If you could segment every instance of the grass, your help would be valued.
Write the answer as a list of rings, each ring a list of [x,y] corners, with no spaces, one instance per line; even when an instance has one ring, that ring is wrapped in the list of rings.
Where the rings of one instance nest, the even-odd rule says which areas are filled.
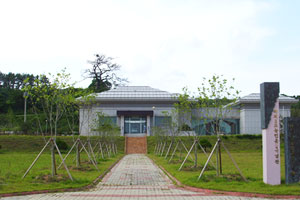
[[[243,173],[249,181],[248,182],[244,182],[225,151],[226,150],[222,150],[222,158],[223,174],[217,178],[216,171],[210,163],[208,171],[205,171],[203,176],[198,182],[197,180],[201,170],[205,163],[207,158],[203,153],[198,152],[198,169],[193,168],[194,163],[190,160],[186,163],[181,171],[178,170],[182,162],[179,156],[178,152],[174,158],[169,164],[168,160],[170,160],[160,156],[154,155],[153,150],[151,146],[148,156],[152,159],[159,165],[166,169],[168,172],[182,183],[186,185],[201,188],[212,189],[224,191],[228,191],[245,192],[278,195],[300,195],[300,183],[288,185],[285,185],[285,174],[283,141],[281,147],[281,173],[282,185],[274,186],[264,184],[262,179],[263,173],[262,164],[261,137],[257,137],[249,138],[233,136],[227,136],[227,138],[223,140],[229,150]],[[203,138],[209,139],[213,145],[216,139],[216,137],[205,137]],[[148,143],[153,146],[154,138],[149,138]],[[185,138],[185,143],[190,147],[190,142]],[[214,156],[211,160],[216,161],[216,157]],[[183,159],[186,153],[184,153]]]
[[[50,174],[51,172],[51,163],[49,150],[45,151],[35,165],[23,181],[21,178],[41,149],[44,143],[42,138],[37,136],[0,136],[0,144],[2,148],[0,151],[0,194],[7,193],[21,192],[30,191],[47,190],[71,188],[79,188],[90,184],[114,163],[123,156],[123,153],[119,152],[116,156],[102,160],[98,158],[98,165],[99,171],[91,164],[88,161],[87,155],[83,152],[81,155],[82,164],[81,168],[76,168],[74,162],[75,154],[73,153],[68,157],[67,162],[68,167],[74,179],[74,183],[69,179],[67,173],[63,167],[58,171],[58,175],[52,178]],[[71,143],[70,137],[60,137],[60,139]],[[60,164],[60,159],[57,153],[56,156],[56,163]],[[122,150],[120,147],[118,151]]]

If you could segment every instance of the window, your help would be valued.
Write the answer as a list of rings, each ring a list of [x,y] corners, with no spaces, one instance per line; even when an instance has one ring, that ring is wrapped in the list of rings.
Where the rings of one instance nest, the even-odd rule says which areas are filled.
[[[155,116],[155,125],[156,127],[167,128],[169,127],[172,121],[171,117],[167,116]]]
[[[115,117],[105,116],[101,116],[99,119],[100,126],[101,125],[107,124],[116,125],[117,123],[117,118]]]

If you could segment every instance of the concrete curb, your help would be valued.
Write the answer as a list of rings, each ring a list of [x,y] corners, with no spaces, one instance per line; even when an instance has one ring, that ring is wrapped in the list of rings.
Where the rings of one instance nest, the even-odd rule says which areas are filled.
[[[99,183],[102,178],[113,168],[116,164],[120,162],[120,161],[124,156],[124,155],[116,161],[106,170],[91,183],[88,185],[82,187],[76,188],[65,188],[59,189],[43,190],[24,192],[20,192],[8,193],[0,194],[0,198],[3,197],[21,196],[28,195],[38,194],[49,193],[68,192],[74,192],[86,190],[92,189],[95,185]]]
[[[266,198],[283,199],[300,199],[300,196],[294,195],[271,195],[255,193],[237,192],[223,191],[207,189],[198,188],[190,186],[185,185],[183,184],[169,173],[169,172],[160,165],[157,166],[161,169],[162,169],[173,182],[176,183],[176,186],[189,191],[205,193],[206,195],[210,196],[214,195],[215,196],[226,195],[231,196],[250,197]]]

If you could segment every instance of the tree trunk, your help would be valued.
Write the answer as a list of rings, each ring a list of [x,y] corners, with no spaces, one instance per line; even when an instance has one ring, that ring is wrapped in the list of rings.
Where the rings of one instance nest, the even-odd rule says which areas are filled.
[[[216,175],[219,176],[219,152],[220,144],[218,141],[216,152]]]
[[[51,164],[52,168],[52,176],[53,178],[56,174],[57,176],[56,167],[55,152],[55,150],[54,142],[52,139],[51,146],[51,159],[52,163],[51,161],[52,166]]]
[[[179,148],[180,155],[179,156],[179,160],[182,160],[182,147],[180,145]]]
[[[222,173],[222,163],[221,150],[221,145],[219,145],[218,152],[219,150],[218,154],[219,152],[219,172],[221,176]]]
[[[197,156],[197,146],[195,143],[194,150],[194,155],[195,159],[194,162],[194,168],[198,167],[197,166],[197,159],[198,161]]]
[[[80,167],[80,147],[79,140],[76,145],[76,167]]]

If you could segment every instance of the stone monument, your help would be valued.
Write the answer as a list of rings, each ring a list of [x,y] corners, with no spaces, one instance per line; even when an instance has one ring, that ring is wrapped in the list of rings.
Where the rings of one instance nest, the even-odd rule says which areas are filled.
[[[289,117],[284,119],[284,123],[285,155],[285,178],[286,184],[295,183],[300,182],[300,118],[295,118]]]
[[[281,184],[280,165],[280,128],[279,115],[280,117],[279,108],[279,82],[265,82],[260,85],[260,93],[261,123],[263,143],[263,179],[264,183],[273,185],[277,185]]]

